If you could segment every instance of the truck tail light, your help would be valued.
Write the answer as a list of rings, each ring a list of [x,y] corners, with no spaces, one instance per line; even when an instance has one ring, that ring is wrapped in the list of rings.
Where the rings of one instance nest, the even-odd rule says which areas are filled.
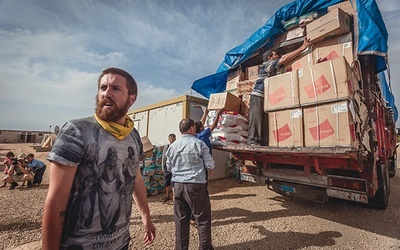
[[[350,179],[334,178],[330,178],[328,182],[328,185],[332,187],[347,189],[359,191],[366,192],[366,184],[364,180]]]

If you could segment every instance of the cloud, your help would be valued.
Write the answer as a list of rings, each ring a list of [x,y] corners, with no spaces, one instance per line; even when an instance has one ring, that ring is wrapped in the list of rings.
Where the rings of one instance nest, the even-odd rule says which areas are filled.
[[[74,118],[93,114],[97,78],[102,70],[111,66],[125,69],[133,75],[139,86],[139,98],[132,108],[139,108],[186,94],[199,95],[190,89],[192,83],[200,78],[214,73],[224,57],[226,52],[242,43],[267,21],[276,10],[292,0],[276,1],[236,0],[228,2],[207,0],[197,1],[163,0],[147,1],[82,1],[22,0],[18,1],[2,0],[0,4],[0,34],[2,46],[0,46],[0,85],[3,89],[0,93],[0,101],[7,104],[7,109],[0,110],[0,116],[10,116],[14,113],[24,113],[24,121],[18,118],[1,121],[0,128],[17,128],[36,129],[62,123]],[[400,91],[395,83],[400,76],[396,68],[400,63],[400,43],[399,29],[395,28],[399,19],[399,0],[377,0],[378,4],[387,23],[389,34],[389,58],[392,70],[392,84],[396,97],[400,98]]]

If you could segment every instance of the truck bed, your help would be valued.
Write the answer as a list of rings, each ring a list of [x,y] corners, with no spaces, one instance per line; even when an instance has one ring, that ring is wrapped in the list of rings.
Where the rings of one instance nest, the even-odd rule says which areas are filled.
[[[242,144],[236,145],[213,145],[214,149],[220,150],[237,154],[244,153],[262,154],[269,155],[275,155],[273,154],[281,155],[283,154],[288,156],[292,155],[298,157],[299,155],[311,157],[323,157],[346,158],[357,159],[357,154],[358,150],[353,147],[342,146],[328,147],[282,147],[260,146],[250,146]]]

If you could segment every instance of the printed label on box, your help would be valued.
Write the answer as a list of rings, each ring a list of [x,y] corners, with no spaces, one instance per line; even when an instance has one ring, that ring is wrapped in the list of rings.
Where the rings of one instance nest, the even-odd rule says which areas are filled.
[[[343,112],[347,112],[348,110],[347,103],[344,103],[340,104],[335,104],[331,106],[331,110],[332,114],[342,113]]]
[[[301,118],[302,116],[302,111],[301,109],[297,109],[295,110],[291,110],[290,113],[290,118]]]
[[[350,42],[345,43],[343,44],[343,48],[346,49],[351,48],[352,43]]]
[[[298,72],[298,77],[303,77],[303,69],[299,69]]]

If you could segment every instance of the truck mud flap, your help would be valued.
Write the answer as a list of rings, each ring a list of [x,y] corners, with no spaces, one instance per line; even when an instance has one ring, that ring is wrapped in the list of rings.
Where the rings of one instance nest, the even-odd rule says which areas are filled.
[[[301,198],[301,199],[314,201],[317,202],[324,202],[328,199],[325,188],[309,186],[307,185],[285,182],[269,179],[268,178],[265,182],[268,188],[269,189],[279,194],[286,196]]]

